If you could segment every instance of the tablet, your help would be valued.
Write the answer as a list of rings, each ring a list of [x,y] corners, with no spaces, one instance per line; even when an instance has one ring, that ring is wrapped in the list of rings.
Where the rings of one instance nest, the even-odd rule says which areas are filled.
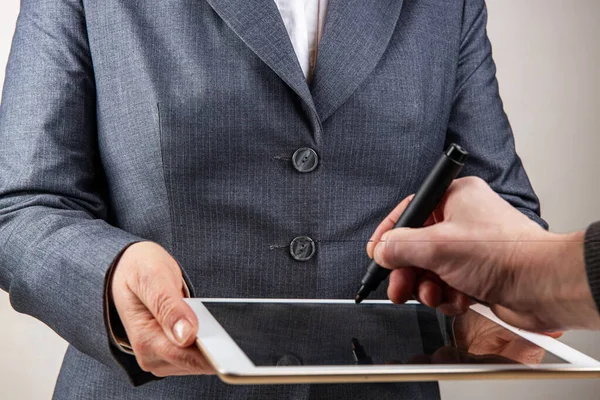
[[[224,382],[235,384],[265,384],[424,381],[475,379],[600,378],[600,362],[548,336],[524,331],[510,326],[497,318],[488,308],[478,304],[471,307],[467,321],[483,321],[493,327],[494,334],[484,339],[494,342],[464,349],[456,341],[452,318],[445,317],[435,310],[416,302],[399,305],[383,300],[367,300],[357,306],[353,300],[265,299],[229,299],[206,298],[186,300],[196,314],[199,322],[197,344]],[[499,348],[489,354],[489,348]]]

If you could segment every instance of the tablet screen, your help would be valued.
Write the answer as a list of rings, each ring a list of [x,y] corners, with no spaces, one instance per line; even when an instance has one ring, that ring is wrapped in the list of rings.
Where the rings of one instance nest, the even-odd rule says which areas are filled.
[[[377,303],[356,305],[349,303],[332,304],[322,303],[248,303],[204,302],[205,306],[256,366],[343,365],[387,364],[464,364],[565,363],[565,361],[471,310],[466,321],[475,326],[481,323],[480,317],[489,325],[471,346],[455,346],[462,339],[454,337],[452,319],[443,316],[434,310],[419,304],[394,305]]]

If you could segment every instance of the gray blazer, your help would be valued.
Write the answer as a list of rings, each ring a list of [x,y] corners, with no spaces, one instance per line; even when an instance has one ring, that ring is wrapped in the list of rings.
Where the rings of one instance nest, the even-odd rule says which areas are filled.
[[[8,67],[0,112],[0,287],[9,292],[14,309],[42,320],[70,343],[55,392],[56,398],[141,399],[365,398],[376,390],[380,398],[437,398],[436,384],[318,386],[227,386],[214,377],[169,378],[133,388],[153,378],[138,368],[135,359],[118,351],[107,339],[103,307],[106,272],[117,255],[132,241],[150,240],[160,243],[178,260],[198,296],[351,298],[368,261],[364,246],[377,225],[402,198],[414,191],[448,142],[458,142],[472,153],[463,174],[481,176],[505,199],[541,225],[538,202],[515,150],[512,133],[499,96],[487,29],[484,0],[331,0],[313,79],[308,86],[273,0],[23,0]],[[385,287],[374,296],[385,297]]]

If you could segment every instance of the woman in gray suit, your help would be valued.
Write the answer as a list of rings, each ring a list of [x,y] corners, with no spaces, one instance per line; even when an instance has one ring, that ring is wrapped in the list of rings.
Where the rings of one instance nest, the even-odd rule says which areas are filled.
[[[351,298],[368,260],[363,245],[379,223],[402,198],[414,191],[449,141],[468,147],[472,157],[463,174],[481,177],[513,207],[542,227],[538,202],[515,150],[510,126],[502,108],[486,27],[486,8],[483,0],[369,0],[300,2],[264,0],[146,0],[23,0],[7,71],[0,116],[0,287],[9,292],[14,308],[42,320],[70,343],[56,387],[56,398],[179,398],[232,399],[265,398],[342,398],[374,396],[380,398],[437,398],[440,391],[435,383],[359,386],[231,387],[212,376],[188,376],[211,371],[192,341],[199,322],[183,301],[183,296]],[[464,297],[458,291],[447,297],[447,309],[460,309]],[[384,298],[384,289],[372,295]],[[481,332],[470,328],[471,338]]]

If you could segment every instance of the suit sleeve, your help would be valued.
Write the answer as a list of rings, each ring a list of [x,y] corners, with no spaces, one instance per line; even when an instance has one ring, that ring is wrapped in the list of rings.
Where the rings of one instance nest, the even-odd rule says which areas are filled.
[[[546,229],[547,223],[541,219],[539,201],[532,188],[521,161],[516,152],[513,134],[509,121],[504,111],[496,76],[496,68],[492,55],[492,48],[486,32],[487,18],[487,11],[484,0],[465,0],[454,102],[447,134],[448,143],[455,142],[465,147],[469,151],[470,156],[461,175],[466,176],[478,176],[485,180],[495,191],[516,208]]]
[[[80,351],[109,366],[123,372],[136,384],[153,378],[140,369],[132,356],[119,352],[109,343],[104,320],[106,273],[118,255],[129,245],[142,239],[110,225],[107,220],[110,213],[104,196],[106,185],[97,144],[94,77],[87,37],[83,7],[79,0],[23,0],[8,64],[0,112],[0,287],[9,293],[13,309],[41,320]]]

